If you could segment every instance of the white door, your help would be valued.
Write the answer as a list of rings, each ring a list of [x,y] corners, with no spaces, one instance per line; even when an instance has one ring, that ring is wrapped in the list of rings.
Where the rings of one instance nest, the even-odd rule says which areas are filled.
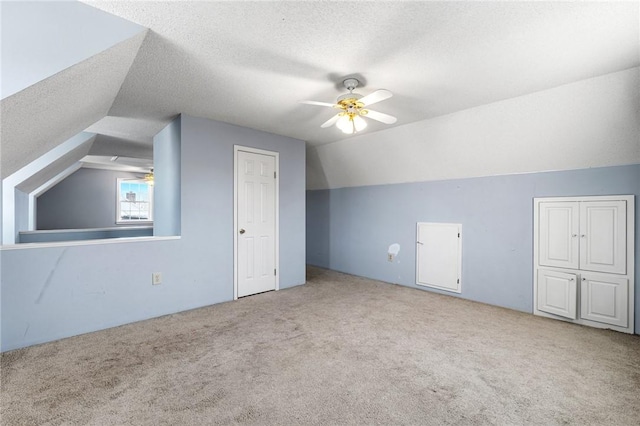
[[[541,202],[539,209],[539,264],[545,266],[560,267],[574,269],[578,269],[579,261],[579,240],[578,236],[579,230],[579,202]]]
[[[276,289],[276,156],[238,150],[236,166],[236,224],[237,240],[236,244],[237,290],[237,298]]]
[[[577,290],[576,275],[548,270],[541,269],[538,271],[537,300],[537,310],[572,319],[576,319],[577,299]]]
[[[622,327],[628,327],[628,279],[608,275],[596,274],[586,272],[582,274],[581,289],[581,318]]]
[[[416,278],[417,284],[460,293],[461,289],[461,224],[433,223],[418,223],[417,230],[417,265]]]
[[[626,201],[590,201],[580,203],[580,269],[602,272],[622,274],[626,274]]]

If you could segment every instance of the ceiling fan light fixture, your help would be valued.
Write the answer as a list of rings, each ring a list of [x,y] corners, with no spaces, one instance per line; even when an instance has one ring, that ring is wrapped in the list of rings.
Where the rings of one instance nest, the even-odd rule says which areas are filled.
[[[149,173],[148,173],[144,176],[144,180],[151,186],[153,186],[155,182],[153,168],[151,168]]]
[[[349,116],[345,114],[341,116],[340,117],[336,123],[336,127],[346,133],[348,132],[346,131],[352,128],[352,127]]]
[[[353,117],[353,122],[356,133],[357,132],[364,130],[367,126],[367,122],[361,116],[357,115]]]
[[[363,118],[372,119],[387,124],[394,124],[397,120],[396,118],[387,114],[369,110],[368,106],[392,97],[392,92],[385,89],[379,89],[363,97],[361,94],[355,93],[352,91],[359,86],[359,81],[354,78],[348,78],[343,81],[344,86],[349,92],[338,97],[337,102],[332,104],[326,102],[310,101],[298,101],[301,103],[313,105],[332,107],[340,111],[321,125],[322,129],[330,127],[334,124],[345,134],[353,134],[364,130],[367,126],[367,121]]]
[[[358,115],[354,114],[345,114],[340,117],[336,123],[336,127],[338,127],[343,133],[348,134],[352,134],[361,131],[367,127],[367,123],[363,118]]]

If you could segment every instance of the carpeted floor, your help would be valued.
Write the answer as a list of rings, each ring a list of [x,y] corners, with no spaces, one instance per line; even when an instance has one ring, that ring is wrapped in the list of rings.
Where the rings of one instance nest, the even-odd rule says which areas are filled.
[[[638,425],[640,421],[640,337],[577,326],[500,308],[310,267],[307,285],[248,298],[6,353],[2,357],[2,382],[1,421],[3,425],[42,424],[185,425],[231,423],[266,424],[423,424],[428,425],[465,424],[575,424]]]

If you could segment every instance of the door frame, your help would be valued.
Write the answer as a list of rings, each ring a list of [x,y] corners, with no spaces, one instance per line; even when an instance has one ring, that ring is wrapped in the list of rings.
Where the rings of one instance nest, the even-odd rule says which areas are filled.
[[[275,266],[276,270],[275,279],[275,291],[279,291],[279,278],[280,274],[279,259],[279,198],[279,181],[280,177],[279,164],[279,152],[271,151],[238,145],[234,145],[233,166],[233,231],[234,235],[233,242],[233,266],[234,270],[233,285],[233,296],[234,300],[238,300],[238,220],[237,216],[238,190],[238,178],[237,169],[238,155],[239,151],[271,156],[275,157],[275,165],[274,170],[276,174],[275,181],[275,198],[274,202],[275,212]]]

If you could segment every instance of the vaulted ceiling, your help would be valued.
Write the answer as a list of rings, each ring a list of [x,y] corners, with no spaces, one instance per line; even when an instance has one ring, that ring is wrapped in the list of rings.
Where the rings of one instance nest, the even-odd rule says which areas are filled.
[[[2,173],[4,177],[81,130],[98,133],[90,153],[100,155],[149,156],[152,137],[179,113],[209,118],[304,140],[314,146],[348,139],[335,127],[320,129],[320,125],[335,113],[330,108],[298,104],[303,99],[331,102],[344,91],[341,83],[345,77],[357,76],[363,84],[357,91],[365,95],[381,87],[390,90],[395,96],[376,105],[375,109],[399,117],[394,127],[640,65],[639,3],[633,2],[271,2],[192,2],[84,1],[89,5],[149,29],[11,96],[2,100]],[[390,127],[372,121],[365,132],[374,132]]]
[[[164,123],[181,112],[302,139],[313,145],[333,142],[347,137],[334,127],[322,130],[319,125],[336,113],[330,108],[297,104],[303,99],[331,102],[344,91],[341,82],[346,76],[358,76],[366,85],[357,91],[365,95],[380,87],[392,91],[395,97],[376,105],[374,109],[398,116],[398,126],[640,65],[638,2],[317,2],[170,2],[86,1],[86,3],[151,29],[108,115],[139,120],[139,135],[147,136],[157,129],[147,123]],[[365,132],[383,129],[388,126],[372,122]]]

